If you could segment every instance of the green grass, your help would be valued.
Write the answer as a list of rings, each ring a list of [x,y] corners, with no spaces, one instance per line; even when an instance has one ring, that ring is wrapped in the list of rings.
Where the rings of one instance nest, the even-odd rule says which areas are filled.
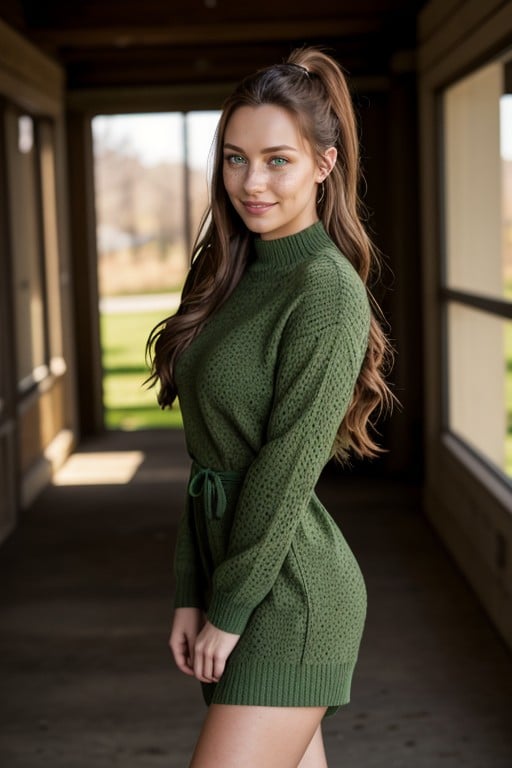
[[[108,429],[134,430],[148,428],[182,428],[182,421],[178,403],[174,403],[172,410],[161,411],[156,400],[156,388],[149,389],[143,384],[148,374],[144,355],[146,341],[150,331],[163,317],[163,313],[159,311],[124,314],[115,314],[101,313],[102,362],[104,373],[103,383],[105,418],[105,423]]]

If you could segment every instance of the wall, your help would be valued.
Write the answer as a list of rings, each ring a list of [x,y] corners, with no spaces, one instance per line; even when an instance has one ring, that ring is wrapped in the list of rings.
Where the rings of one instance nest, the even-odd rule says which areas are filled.
[[[474,0],[433,0],[424,8],[419,19],[419,47],[418,51],[420,106],[422,249],[424,321],[424,389],[427,394],[424,411],[426,476],[425,481],[425,511],[475,590],[496,626],[508,644],[512,647],[512,484],[451,431],[444,394],[450,375],[444,364],[447,342],[445,320],[442,313],[443,255],[446,233],[444,215],[446,199],[457,215],[457,204],[442,183],[445,177],[442,132],[442,105],[444,91],[470,72],[491,62],[512,45],[512,1],[488,0],[485,4]],[[496,349],[488,348],[483,356],[476,356],[477,345],[486,331],[485,323],[480,323],[469,343],[473,345],[473,366],[476,380],[497,384],[487,364],[496,372]],[[495,450],[496,404],[485,387],[470,405],[474,411],[489,417],[487,443]],[[495,202],[486,207],[485,202],[473,212],[482,227],[496,214]],[[452,389],[452,412],[456,420],[461,418],[460,408],[468,408],[468,403],[453,403],[461,384]],[[460,350],[457,369],[467,364],[467,354]],[[462,146],[469,138],[460,133],[457,139]],[[475,260],[468,254],[470,262],[463,267],[472,270]],[[473,175],[471,184],[479,184],[481,174]],[[498,396],[499,409],[503,415],[503,398]],[[510,307],[502,300],[500,306],[510,313]],[[450,175],[450,165],[457,158],[451,157],[447,170]],[[487,255],[493,242],[487,241]],[[491,172],[491,165],[486,164],[486,172]],[[487,134],[493,127],[485,126]],[[451,244],[453,233],[448,232]]]
[[[0,347],[0,540],[6,537],[16,524],[17,510],[28,505],[49,480],[53,469],[67,457],[76,439],[74,356],[70,312],[66,183],[64,141],[64,75],[61,68],[6,25],[0,21],[0,233],[3,246],[0,257],[0,320],[2,328]],[[22,148],[21,118],[29,130]]]

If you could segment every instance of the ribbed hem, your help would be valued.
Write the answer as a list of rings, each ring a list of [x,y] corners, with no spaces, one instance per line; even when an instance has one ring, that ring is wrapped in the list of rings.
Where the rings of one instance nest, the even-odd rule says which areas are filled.
[[[270,240],[254,239],[254,245],[257,258],[252,267],[258,270],[269,268],[284,267],[292,266],[305,259],[317,255],[324,247],[337,248],[326,233],[323,222],[319,221],[294,235]]]
[[[222,704],[264,706],[319,706],[336,707],[349,703],[355,661],[317,664],[309,663],[282,663],[264,659],[251,659],[228,665],[219,683],[203,685],[203,694],[207,704],[215,703]]]
[[[245,628],[254,608],[243,605],[235,605],[229,597],[217,592],[213,594],[207,613],[208,620],[216,627],[226,632],[240,635]]]

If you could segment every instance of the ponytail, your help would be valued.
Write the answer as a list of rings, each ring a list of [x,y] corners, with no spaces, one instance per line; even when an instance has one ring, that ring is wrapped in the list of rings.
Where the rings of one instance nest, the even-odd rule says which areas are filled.
[[[374,457],[384,451],[374,440],[370,431],[381,414],[392,409],[395,398],[384,379],[393,359],[392,349],[377,319],[382,313],[367,285],[374,269],[378,269],[378,256],[362,224],[358,188],[360,180],[359,147],[355,116],[346,80],[338,64],[329,56],[314,48],[304,48],[293,51],[287,62],[261,70],[245,79],[225,102],[216,135],[214,164],[211,186],[211,205],[205,214],[198,238],[193,248],[191,268],[183,289],[181,303],[177,313],[154,328],[148,340],[147,351],[152,367],[148,382],[160,382],[159,402],[162,407],[171,405],[177,394],[174,371],[177,358],[199,332],[208,318],[230,295],[242,277],[249,259],[251,236],[232,207],[224,187],[222,171],[224,134],[228,123],[235,110],[242,106],[276,105],[286,109],[295,116],[302,134],[320,158],[330,146],[337,147],[337,160],[332,170],[323,183],[325,192],[317,206],[318,215],[331,238],[353,265],[367,289],[372,311],[368,347],[356,384],[352,400],[338,431],[334,447],[334,456],[341,462],[347,462],[351,452],[360,457]]]

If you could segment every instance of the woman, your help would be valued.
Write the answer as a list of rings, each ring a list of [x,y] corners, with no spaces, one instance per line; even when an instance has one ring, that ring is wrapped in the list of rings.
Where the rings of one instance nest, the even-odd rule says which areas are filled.
[[[179,392],[188,450],[193,459],[185,512],[180,526],[175,558],[176,596],[170,646],[179,670],[200,680],[209,710],[191,762],[192,768],[322,768],[326,763],[320,727],[322,718],[347,702],[366,614],[366,589],[358,564],[343,536],[313,491],[329,458],[372,457],[380,451],[368,432],[370,415],[392,405],[392,396],[381,374],[389,346],[372,312],[366,283],[375,257],[357,213],[358,145],[354,115],[345,79],[332,58],[312,48],[294,51],[286,64],[269,67],[244,80],[226,103],[217,129],[210,210],[196,244],[178,312],[153,330],[148,343],[153,352],[153,381],[160,380],[160,406],[170,406]]]

